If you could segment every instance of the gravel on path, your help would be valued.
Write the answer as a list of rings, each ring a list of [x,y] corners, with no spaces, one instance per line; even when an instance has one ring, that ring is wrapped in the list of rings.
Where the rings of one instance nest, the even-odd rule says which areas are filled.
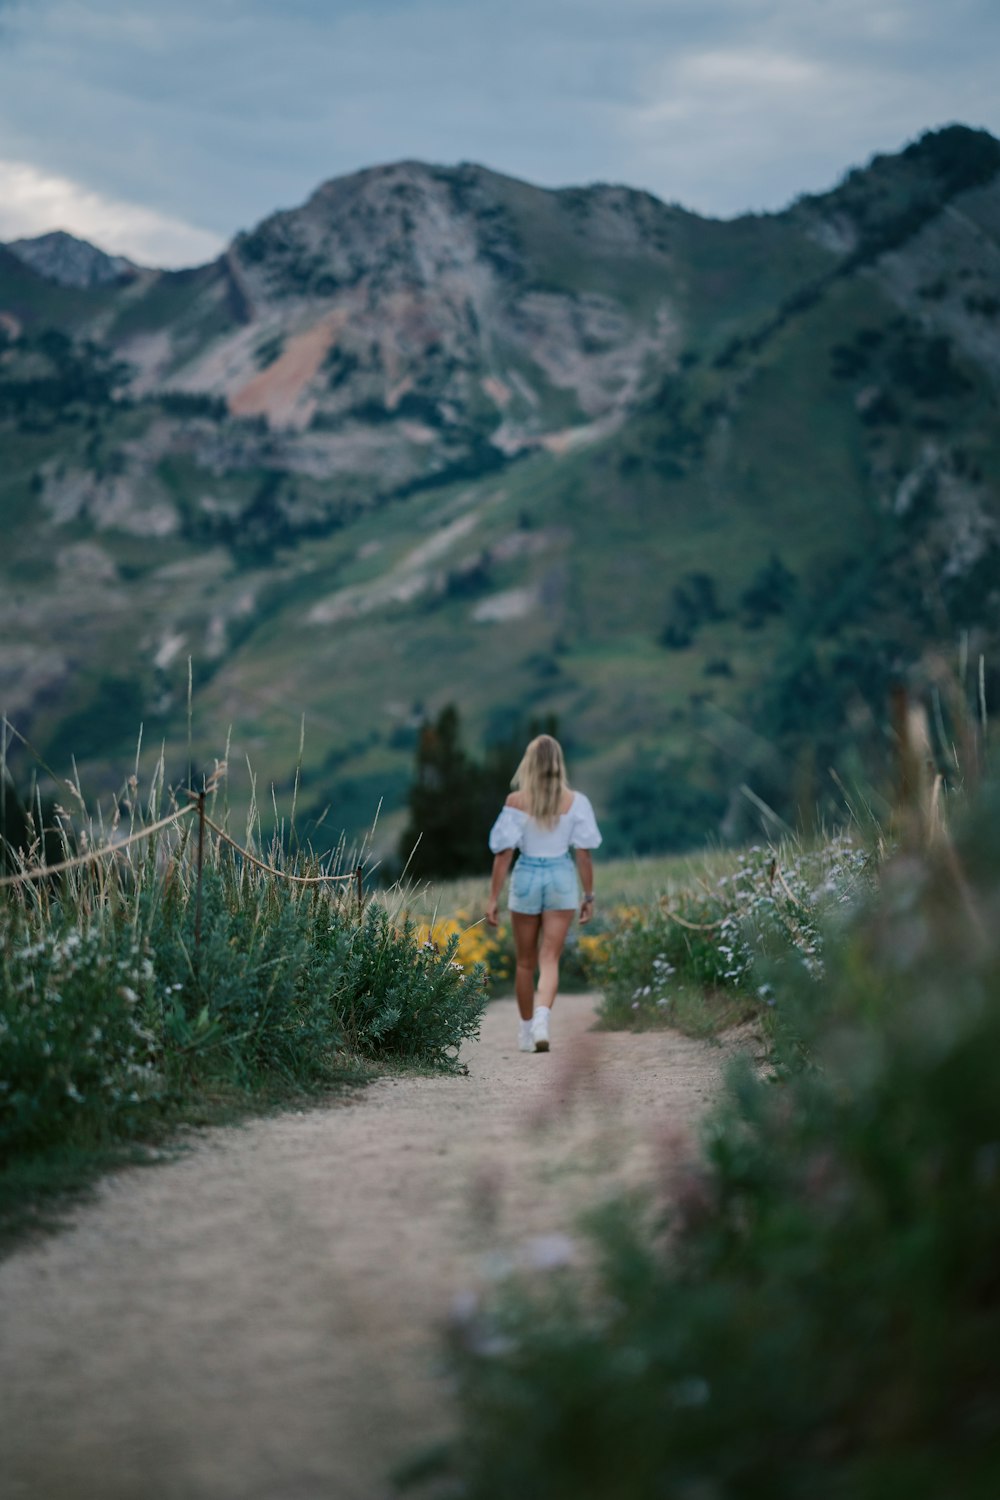
[[[464,1052],[469,1076],[385,1076],[345,1103],[204,1132],[182,1156],[164,1165],[112,1174],[64,1232],[20,1248],[0,1266],[0,1498],[6,1500],[384,1500],[391,1468],[448,1431],[450,1408],[439,1331],[451,1308],[509,1264],[532,1266],[561,1253],[582,1209],[651,1171],[657,1146],[669,1131],[691,1131],[718,1089],[727,1049],[664,1032],[593,1033],[594,996],[563,996],[553,1015],[553,1051],[541,1056],[518,1052],[513,1001],[496,1001],[486,1013],[480,1039]]]

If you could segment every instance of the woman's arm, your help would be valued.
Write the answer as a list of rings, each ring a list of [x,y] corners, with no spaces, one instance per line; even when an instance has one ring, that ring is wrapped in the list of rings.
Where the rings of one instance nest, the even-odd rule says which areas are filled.
[[[498,924],[498,908],[499,898],[513,858],[514,851],[512,847],[495,854],[492,871],[490,896],[486,916],[488,925],[495,928]]]
[[[590,920],[593,914],[594,905],[593,876],[593,859],[590,849],[577,849],[575,853],[577,867],[580,880],[583,887],[583,896],[580,912],[580,922],[584,923]]]

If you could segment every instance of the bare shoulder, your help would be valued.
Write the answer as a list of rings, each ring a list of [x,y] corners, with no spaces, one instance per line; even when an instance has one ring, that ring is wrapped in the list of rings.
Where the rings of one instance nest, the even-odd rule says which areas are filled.
[[[525,811],[525,801],[524,794],[518,791],[513,791],[507,796],[505,805],[521,811]]]

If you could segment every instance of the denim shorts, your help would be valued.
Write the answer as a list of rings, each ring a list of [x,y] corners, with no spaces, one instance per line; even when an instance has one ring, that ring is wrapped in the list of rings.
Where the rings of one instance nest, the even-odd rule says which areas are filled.
[[[541,857],[519,856],[512,874],[508,906],[511,911],[524,914],[538,914],[547,910],[569,910],[577,907],[579,893],[576,870],[572,855],[567,854],[553,857]]]

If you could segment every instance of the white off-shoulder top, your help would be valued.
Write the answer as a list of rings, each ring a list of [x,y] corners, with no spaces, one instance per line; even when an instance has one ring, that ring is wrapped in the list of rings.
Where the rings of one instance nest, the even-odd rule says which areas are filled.
[[[571,848],[596,849],[603,841],[590,801],[583,793],[576,791],[568,812],[562,814],[554,828],[545,828],[524,811],[511,806],[504,806],[495,822],[489,836],[489,848],[495,854],[508,849],[518,849],[528,857],[560,857]]]

